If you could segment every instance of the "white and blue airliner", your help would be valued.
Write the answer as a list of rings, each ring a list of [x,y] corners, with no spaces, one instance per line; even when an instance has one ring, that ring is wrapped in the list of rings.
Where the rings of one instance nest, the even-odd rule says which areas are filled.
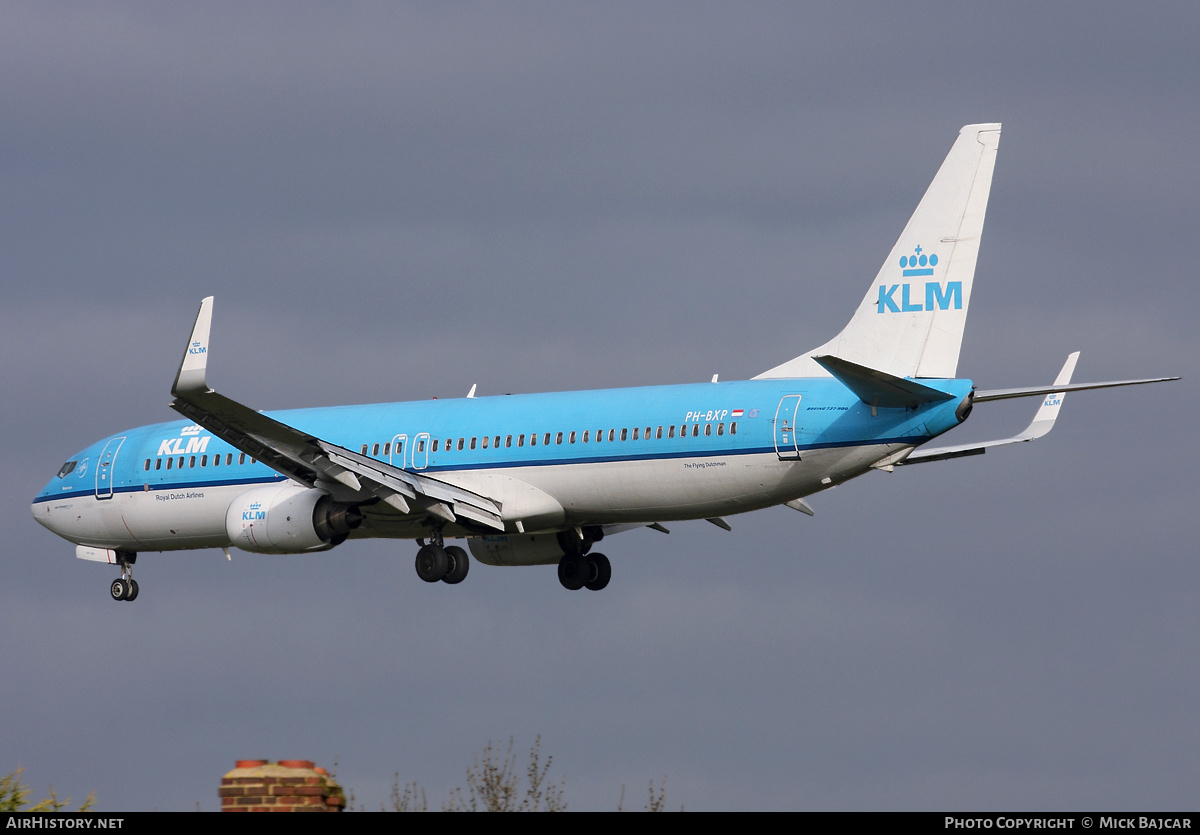
[[[71,457],[35,498],[31,511],[40,524],[77,545],[77,557],[118,565],[122,574],[109,587],[115,600],[133,600],[139,592],[131,571],[139,553],[214,548],[276,554],[324,551],[353,538],[382,537],[417,541],[416,572],[426,582],[460,583],[468,574],[468,551],[445,540],[464,538],[475,559],[487,565],[555,565],[565,588],[602,590],[611,579],[610,561],[594,547],[611,533],[678,520],[704,519],[728,529],[727,516],[782,504],[812,515],[805,498],[871,471],[982,453],[989,447],[1033,440],[1051,430],[1066,391],[1162,381],[1170,377],[1071,385],[1077,353],[1073,353],[1052,385],[988,391],[955,377],[1000,133],[999,123],[965,126],[847,326],[829,342],[746,381],[491,397],[382,404],[261,413],[211,390],[205,380],[213,299],[203,299],[173,387],[173,408],[187,419],[136,428],[100,440]],[[1044,398],[1030,426],[1014,437],[973,444],[928,448],[926,444],[964,421],[976,403],[1030,395]]]

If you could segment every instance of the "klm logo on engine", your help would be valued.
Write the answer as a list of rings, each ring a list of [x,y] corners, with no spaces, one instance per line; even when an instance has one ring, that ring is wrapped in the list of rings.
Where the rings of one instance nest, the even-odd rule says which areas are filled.
[[[160,456],[204,454],[211,436],[206,435],[199,437],[204,428],[197,425],[192,425],[182,429],[179,438],[169,438],[161,441],[156,455]]]
[[[262,510],[260,502],[252,502],[247,510],[242,511],[242,521],[261,521],[266,519],[266,512]]]
[[[878,286],[877,313],[894,312],[911,312],[962,309],[962,281],[947,282],[944,286],[936,281],[926,281],[924,285],[908,283]],[[938,264],[938,255],[924,252],[918,244],[913,255],[900,257],[899,262],[903,278],[934,277],[934,269]]]

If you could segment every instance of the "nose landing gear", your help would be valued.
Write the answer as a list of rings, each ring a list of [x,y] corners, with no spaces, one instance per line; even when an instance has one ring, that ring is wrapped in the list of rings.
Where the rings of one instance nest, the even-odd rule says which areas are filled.
[[[138,583],[132,577],[132,567],[136,560],[136,553],[117,551],[117,558],[122,570],[121,577],[113,581],[110,586],[110,594],[115,601],[132,601],[137,598],[139,591]]]

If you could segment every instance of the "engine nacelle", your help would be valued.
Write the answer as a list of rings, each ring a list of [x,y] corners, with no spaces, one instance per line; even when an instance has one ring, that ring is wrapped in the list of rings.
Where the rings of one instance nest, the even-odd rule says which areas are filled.
[[[519,566],[557,564],[565,554],[556,533],[544,533],[542,534],[503,534],[469,538],[468,543],[471,553],[480,563],[496,566]]]
[[[471,552],[479,562],[490,565],[517,566],[557,564],[568,550],[574,553],[587,553],[593,544],[604,537],[603,529],[597,526],[587,526],[582,529],[582,540],[574,529],[555,533],[489,535],[469,538],[468,543]]]
[[[243,550],[258,553],[283,554],[325,550],[343,542],[351,531],[362,523],[362,515],[355,507],[335,502],[326,492],[290,483],[254,488],[242,494],[230,504],[226,517],[226,531],[233,545]]]

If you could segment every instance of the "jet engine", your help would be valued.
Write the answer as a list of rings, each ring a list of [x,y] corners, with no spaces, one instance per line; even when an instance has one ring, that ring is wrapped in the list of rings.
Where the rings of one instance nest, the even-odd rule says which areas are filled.
[[[468,538],[468,546],[473,556],[481,563],[496,566],[518,566],[558,564],[566,553],[587,553],[593,544],[604,537],[603,529],[597,526],[589,526],[582,529],[583,540],[572,530],[554,533],[491,535]]]
[[[334,501],[330,495],[320,490],[289,483],[249,489],[231,503],[226,516],[226,531],[233,545],[243,550],[258,553],[284,554],[326,550],[344,541],[350,532],[360,525],[363,517],[356,507]]]

